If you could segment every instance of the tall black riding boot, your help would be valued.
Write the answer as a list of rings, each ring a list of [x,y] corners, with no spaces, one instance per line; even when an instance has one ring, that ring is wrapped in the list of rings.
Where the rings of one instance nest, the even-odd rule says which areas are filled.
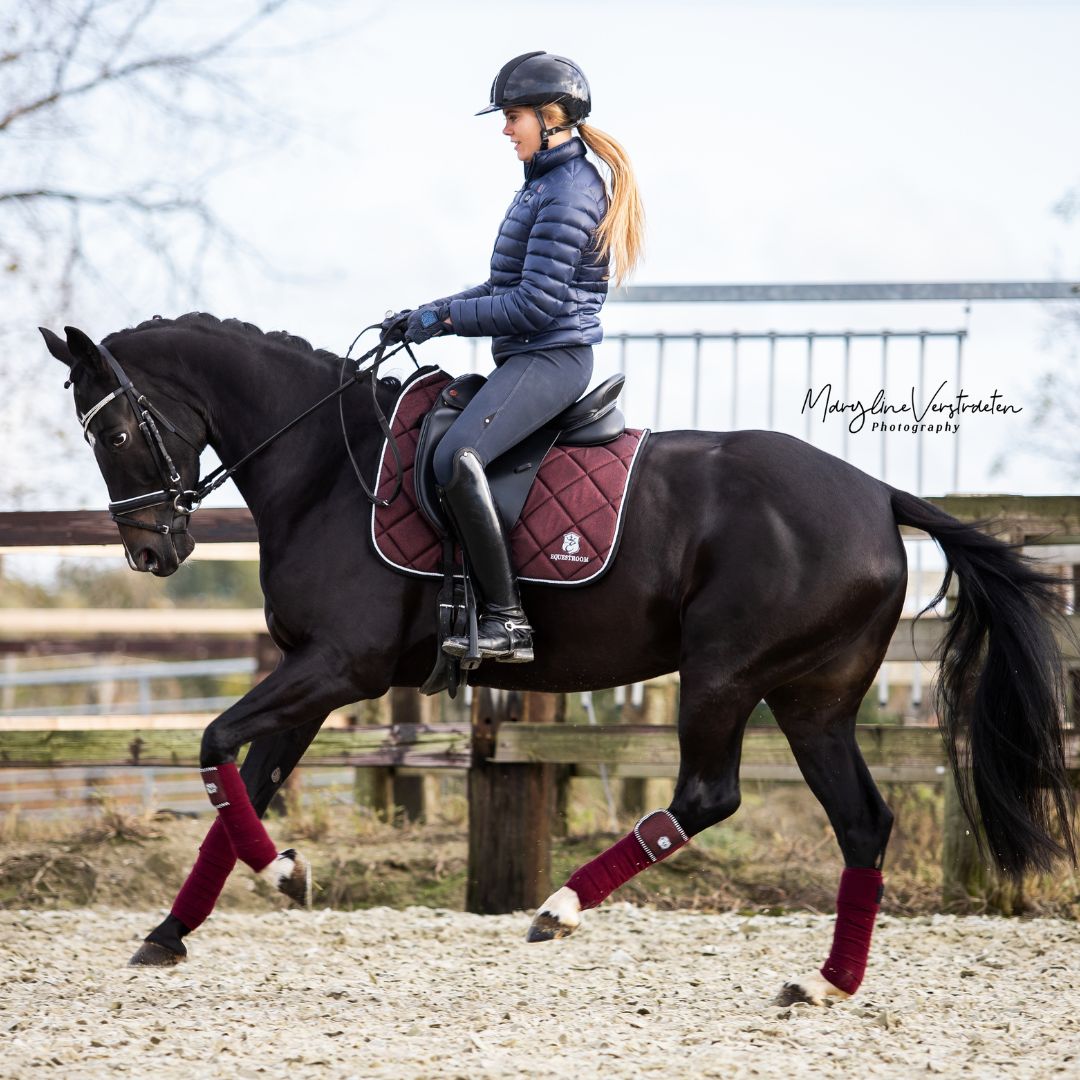
[[[526,619],[512,567],[509,542],[498,514],[482,464],[475,451],[467,447],[455,454],[452,477],[447,487],[439,489],[443,504],[458,533],[482,601],[478,623],[478,647],[480,657],[505,662],[522,663],[534,660],[532,630]],[[443,650],[453,657],[465,657],[469,650],[468,636],[451,636],[444,641]]]

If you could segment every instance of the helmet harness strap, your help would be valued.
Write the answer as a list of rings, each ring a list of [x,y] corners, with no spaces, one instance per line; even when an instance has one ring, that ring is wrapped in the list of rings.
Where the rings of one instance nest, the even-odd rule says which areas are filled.
[[[534,105],[533,109],[539,125],[541,138],[540,147],[540,151],[548,150],[548,137],[553,134],[573,128],[576,124],[572,123],[560,126],[545,127],[545,122],[542,113],[542,106]]]

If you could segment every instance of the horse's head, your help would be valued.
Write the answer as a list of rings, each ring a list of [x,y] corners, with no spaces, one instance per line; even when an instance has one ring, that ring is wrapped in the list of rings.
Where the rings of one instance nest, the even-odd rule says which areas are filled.
[[[151,373],[127,347],[122,352],[124,367],[104,345],[97,345],[78,328],[66,327],[66,342],[47,329],[40,328],[50,353],[68,367],[77,413],[111,497],[109,509],[118,527],[130,566],[136,570],[168,577],[195,548],[187,529],[199,468],[199,451],[207,440],[189,435],[198,419],[194,410],[169,395],[168,385]]]

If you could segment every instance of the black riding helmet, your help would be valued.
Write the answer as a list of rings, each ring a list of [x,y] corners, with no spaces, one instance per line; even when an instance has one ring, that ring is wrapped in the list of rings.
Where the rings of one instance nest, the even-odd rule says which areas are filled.
[[[489,104],[474,115],[481,115],[519,105],[533,106],[541,129],[541,151],[548,148],[548,136],[576,125],[587,117],[591,110],[591,93],[588,81],[579,66],[567,58],[542,51],[535,51],[518,56],[502,66],[491,87]],[[559,102],[568,114],[570,124],[560,127],[545,128],[539,106]]]

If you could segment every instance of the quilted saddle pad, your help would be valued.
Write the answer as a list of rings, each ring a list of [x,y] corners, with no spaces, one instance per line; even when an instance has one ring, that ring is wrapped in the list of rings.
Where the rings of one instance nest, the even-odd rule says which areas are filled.
[[[514,566],[521,580],[545,584],[579,585],[594,581],[604,573],[615,555],[622,527],[628,484],[649,430],[628,429],[623,435],[605,445],[586,447],[555,446],[544,459],[510,539]],[[391,435],[399,450],[403,472],[401,492],[389,507],[372,507],[371,537],[376,553],[393,569],[412,575],[441,577],[441,538],[418,507],[413,479],[416,451],[422,420],[451,376],[438,370],[411,383],[399,397],[390,420]],[[377,493],[385,499],[393,492],[396,467],[387,441],[383,444]]]

